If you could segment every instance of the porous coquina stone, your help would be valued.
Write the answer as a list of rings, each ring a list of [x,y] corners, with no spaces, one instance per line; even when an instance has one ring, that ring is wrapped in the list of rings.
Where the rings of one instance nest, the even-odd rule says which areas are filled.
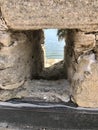
[[[98,47],[97,42],[96,42],[94,33],[88,34],[85,33],[78,30],[68,30],[66,38],[65,56],[64,58],[65,63],[65,67],[67,71],[67,77],[71,84],[72,90],[72,100],[80,106],[83,107],[98,107],[98,97],[97,95],[98,91],[97,86],[98,88],[98,68],[97,57],[98,53],[97,49]]]
[[[74,44],[74,49],[75,53],[85,53],[90,51],[93,50],[93,49],[96,45],[95,35],[93,34],[86,34],[86,33],[79,30],[76,30],[76,32],[74,32],[74,40],[73,38]]]
[[[88,53],[88,56],[91,51],[93,51],[96,45],[95,35],[93,34],[86,34],[86,33],[81,31],[77,29],[72,29],[74,30],[69,29],[67,30],[66,41],[65,39],[66,44],[64,54],[65,68],[67,72],[68,78],[71,81],[72,78],[74,73],[75,73],[77,66],[78,61],[82,55],[86,55],[84,54]]]
[[[73,101],[79,105],[79,106],[84,107],[98,107],[98,63],[94,63],[90,66],[91,68],[90,72],[91,71],[90,73],[89,70],[84,70],[84,72],[82,68],[81,71],[76,73],[75,74],[73,78],[73,82],[72,84],[73,90],[72,94],[73,98],[72,96]],[[87,68],[87,66],[86,62],[84,66],[86,66]],[[82,62],[83,64],[83,61]]]
[[[74,0],[76,1],[70,0],[36,0],[38,1],[32,0],[18,0],[20,1],[12,0],[1,0],[0,3],[1,7],[1,11],[4,18],[8,27],[13,29],[20,30],[43,29],[41,28],[69,28],[71,29],[76,28],[80,29],[79,28],[86,31],[94,31],[98,30],[98,9],[97,11],[98,5],[98,1],[94,0],[90,1],[91,0]]]
[[[4,101],[9,100],[14,98],[21,99],[19,100],[24,99],[26,101],[36,101],[53,102],[59,102],[63,101],[64,102],[68,102],[70,99],[70,85],[68,81],[64,79],[62,80],[57,80],[53,81],[55,80],[50,81],[44,80],[35,80],[29,81],[31,80],[26,81],[21,87],[16,88],[12,90],[1,90],[0,93],[0,101]]]
[[[1,46],[0,53],[0,88],[3,89],[13,89],[21,86],[24,82],[24,80],[25,80],[32,77],[32,65],[33,67],[32,61],[33,51],[32,53],[33,45],[30,41],[29,41],[27,36],[24,33],[20,32],[10,32],[4,31],[6,32],[0,32],[0,42]]]

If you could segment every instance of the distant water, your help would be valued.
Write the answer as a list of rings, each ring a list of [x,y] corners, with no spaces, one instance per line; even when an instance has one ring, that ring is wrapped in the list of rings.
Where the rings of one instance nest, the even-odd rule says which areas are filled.
[[[63,59],[64,55],[64,47],[65,43],[63,39],[63,41],[58,41],[57,33],[57,29],[46,29],[48,30],[44,30],[45,36],[45,44],[46,54],[46,58],[51,59]]]

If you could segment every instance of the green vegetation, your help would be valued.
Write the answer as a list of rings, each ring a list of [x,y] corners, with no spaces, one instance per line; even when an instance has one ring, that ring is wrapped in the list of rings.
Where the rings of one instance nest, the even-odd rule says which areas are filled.
[[[69,29],[58,29],[57,34],[59,42],[61,40],[66,39],[67,34],[68,30]]]

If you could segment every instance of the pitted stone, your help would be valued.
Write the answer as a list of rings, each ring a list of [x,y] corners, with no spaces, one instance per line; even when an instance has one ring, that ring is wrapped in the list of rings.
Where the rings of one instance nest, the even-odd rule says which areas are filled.
[[[3,36],[3,33],[2,35],[0,41],[1,39],[3,45],[5,45],[6,46],[2,46],[0,52],[0,88],[3,89],[11,89],[19,87],[23,84],[25,79],[31,78],[32,72],[32,66],[33,66],[32,62],[33,50],[32,52],[33,46],[34,45],[30,42],[29,41],[27,37],[24,33],[20,32],[10,32],[10,37],[8,32],[5,32]],[[7,46],[8,43],[11,46]],[[7,37],[5,37],[6,36],[4,35],[9,36]],[[5,38],[5,41],[4,38],[3,40],[4,36]]]
[[[32,0],[17,0],[19,1],[13,0],[4,0],[2,3],[2,0],[1,1],[1,8],[2,14],[9,28],[20,30],[40,29],[45,28],[82,28],[83,30],[87,30],[91,31],[94,30],[98,30],[98,1],[94,0],[74,0],[76,1],[70,0],[47,0],[49,1],[43,0],[36,0],[38,1]]]

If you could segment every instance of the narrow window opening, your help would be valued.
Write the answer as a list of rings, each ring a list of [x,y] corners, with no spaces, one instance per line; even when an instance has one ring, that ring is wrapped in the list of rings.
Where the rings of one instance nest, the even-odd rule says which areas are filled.
[[[41,76],[39,76],[41,79],[52,80],[65,79],[66,77],[65,71],[64,68],[64,52],[65,42],[65,38],[64,38],[61,40],[59,40],[59,36],[57,35],[58,31],[58,29],[44,29],[44,45],[41,46],[43,46],[44,54],[44,67],[43,71],[39,74]]]
[[[60,62],[58,61],[62,61],[64,58],[64,49],[65,43],[64,39],[60,41],[58,40],[57,31],[59,30],[55,29],[46,29],[48,30],[44,30],[45,38],[45,50],[46,52],[45,59],[46,57],[45,61],[46,59],[45,63],[45,67],[49,67],[54,64]]]
[[[5,101],[34,102],[49,102],[54,103],[69,102],[70,100],[70,85],[68,80],[67,80],[65,68],[66,69],[64,65],[65,59],[65,38],[64,40],[59,42],[58,40],[57,33],[58,29],[43,30],[45,29],[38,29],[40,30],[36,30],[17,32],[11,32],[12,36],[9,37],[14,41],[14,43],[18,43],[14,45],[16,46],[11,47],[11,46],[7,48],[13,50],[15,57],[11,53],[11,58],[13,58],[9,61],[12,62],[13,68],[11,68],[12,70],[10,74],[11,75],[6,75],[2,80],[5,83],[2,88],[6,89],[5,90],[1,89],[1,100]],[[13,62],[15,60],[12,60],[14,57],[17,62]],[[5,98],[5,96],[6,91],[8,95]],[[51,61],[47,67],[47,62],[48,62]],[[12,80],[10,85],[9,82],[10,80]],[[6,60],[4,57],[4,61],[6,62]],[[6,76],[8,78],[4,79]],[[10,68],[9,70],[9,72],[10,72]],[[14,72],[13,74],[12,71]]]

